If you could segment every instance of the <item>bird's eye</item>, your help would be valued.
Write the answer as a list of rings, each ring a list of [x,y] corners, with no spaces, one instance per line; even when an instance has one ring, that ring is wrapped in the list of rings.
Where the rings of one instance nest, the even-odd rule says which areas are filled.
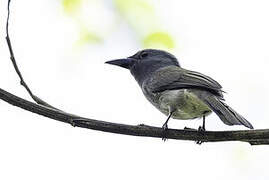
[[[145,58],[149,55],[148,54],[147,52],[144,52],[140,54],[140,59]]]

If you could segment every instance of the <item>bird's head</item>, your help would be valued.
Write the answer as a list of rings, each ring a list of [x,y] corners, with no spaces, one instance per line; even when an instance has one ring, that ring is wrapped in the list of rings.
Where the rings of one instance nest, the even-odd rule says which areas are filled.
[[[175,56],[167,52],[162,50],[150,49],[144,49],[146,50],[142,50],[131,56],[126,58],[113,60],[111,61],[107,61],[106,63],[119,66],[124,68],[129,69],[132,74],[138,82],[139,84],[157,70],[164,67],[173,65],[176,66],[180,66]]]

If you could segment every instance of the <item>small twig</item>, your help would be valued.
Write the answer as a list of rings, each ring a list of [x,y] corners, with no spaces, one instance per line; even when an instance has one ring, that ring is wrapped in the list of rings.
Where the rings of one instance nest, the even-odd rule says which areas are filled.
[[[8,6],[7,8],[8,12],[6,24],[6,39],[8,46],[10,54],[10,58],[12,62],[16,72],[18,75],[20,79],[20,83],[27,91],[34,101],[38,103],[39,104],[52,108],[59,110],[59,109],[56,108],[47,103],[40,98],[33,94],[32,92],[25,81],[17,65],[13,51],[13,50],[10,39],[9,34],[9,26],[10,8],[10,4],[11,0],[8,0]]]

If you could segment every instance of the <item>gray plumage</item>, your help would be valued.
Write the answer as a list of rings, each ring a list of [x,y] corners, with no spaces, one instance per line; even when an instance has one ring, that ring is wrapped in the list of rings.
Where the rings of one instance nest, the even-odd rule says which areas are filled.
[[[117,65],[129,69],[141,88],[146,98],[158,109],[169,117],[165,124],[167,126],[168,119],[171,117],[175,119],[179,119],[184,120],[204,117],[210,114],[213,110],[226,125],[243,125],[253,130],[253,126],[242,116],[236,112],[226,104],[224,103],[222,87],[217,81],[201,73],[181,68],[175,56],[165,51],[152,49],[147,49],[140,51],[129,58],[110,61],[106,63]]]

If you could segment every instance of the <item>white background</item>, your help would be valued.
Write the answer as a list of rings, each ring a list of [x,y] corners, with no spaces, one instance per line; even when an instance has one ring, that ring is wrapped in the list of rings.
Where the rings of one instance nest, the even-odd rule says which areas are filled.
[[[268,179],[269,146],[252,146],[241,142],[207,143],[198,146],[194,142],[170,140],[164,143],[160,139],[119,135],[78,128],[37,115],[12,106],[0,100],[0,179],[45,179],[167,179],[229,179]],[[161,127],[166,117],[154,108],[143,96],[141,91],[131,75],[127,70],[104,64],[107,60],[132,55],[140,48],[128,30],[124,26],[116,31],[101,45],[90,45],[83,48],[74,48],[72,44],[76,38],[74,26],[63,13],[59,2],[40,0],[12,1],[11,28],[10,34],[17,60],[24,77],[34,93],[53,105],[68,112],[92,118],[119,123],[134,124],[144,123]],[[204,73],[219,81],[227,92],[225,96],[227,103],[243,115],[258,129],[269,128],[268,110],[269,106],[269,20],[268,1],[241,1],[237,0],[219,1],[172,0],[166,1],[160,0],[155,5],[161,20],[176,39],[177,47],[173,52],[179,59],[183,67]],[[0,10],[0,87],[22,97],[30,99],[28,94],[21,86],[10,61],[4,33],[7,1],[1,1]],[[224,125],[215,114],[207,118],[207,129],[211,130],[246,129],[238,126],[229,127]],[[202,121],[181,121],[171,120],[168,125],[173,128],[198,127]],[[103,24],[109,23],[103,20]]]

